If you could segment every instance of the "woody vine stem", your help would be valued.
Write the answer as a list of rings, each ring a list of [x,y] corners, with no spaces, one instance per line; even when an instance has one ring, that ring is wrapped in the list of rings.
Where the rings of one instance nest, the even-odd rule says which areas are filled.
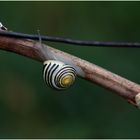
[[[79,68],[78,75],[78,76],[82,78],[98,85],[105,88],[122,97],[128,101],[130,103],[135,106],[139,105],[137,104],[136,103],[136,94],[137,96],[140,92],[140,85],[139,85],[120,76],[113,73],[98,66],[94,64],[84,60],[72,55],[59,50],[48,46],[44,44],[43,45],[46,49],[47,52],[49,52],[50,56],[47,57],[51,57],[53,56],[57,59],[61,61],[65,60],[67,62],[74,65],[78,68]],[[40,51],[41,44],[32,40],[15,37],[6,36],[0,35],[0,49],[6,51],[13,52],[17,54],[25,56],[41,62],[42,62],[46,59],[43,54],[42,51]],[[0,31],[0,34],[7,33],[9,32],[7,31]]]

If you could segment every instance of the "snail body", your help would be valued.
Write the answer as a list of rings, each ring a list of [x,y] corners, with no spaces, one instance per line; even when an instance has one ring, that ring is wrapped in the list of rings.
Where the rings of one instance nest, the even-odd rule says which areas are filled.
[[[76,71],[72,66],[65,64],[62,62],[54,60],[48,60],[44,62],[43,73],[43,77],[46,84],[51,87],[58,90],[61,90],[69,88],[74,83],[76,76]]]

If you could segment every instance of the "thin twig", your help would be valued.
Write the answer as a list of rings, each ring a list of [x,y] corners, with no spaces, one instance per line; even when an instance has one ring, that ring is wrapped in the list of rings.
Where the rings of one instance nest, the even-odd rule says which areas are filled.
[[[87,46],[91,46],[106,47],[119,47],[140,48],[140,43],[136,43],[135,41],[135,43],[123,42],[104,42],[92,40],[79,40],[67,38],[58,37],[48,36],[41,36],[41,39],[44,41],[54,42],[63,43],[74,45]],[[27,34],[14,32],[4,31],[6,32],[0,32],[0,36],[14,37],[19,38],[23,38],[27,39],[38,40],[38,35]]]
[[[87,61],[83,60],[79,58],[64,52],[47,46],[44,44],[42,45],[46,46],[46,47],[50,54],[55,55],[56,58],[59,58],[59,60],[64,60],[68,62],[71,62],[78,67],[84,72],[84,75],[81,75],[81,73],[78,73],[78,76],[89,81],[93,83],[95,83],[109,90],[113,91],[113,93],[117,93],[117,95],[119,95],[124,98],[132,104],[136,106],[135,97],[139,92],[140,94],[140,85],[139,85],[124,78],[119,76],[100,67]],[[39,50],[40,45],[39,43],[32,40],[27,39],[23,39],[7,37],[2,37],[1,35],[0,40],[0,49],[7,51],[13,52],[17,54],[25,56],[33,59],[39,61],[43,62],[45,59]]]

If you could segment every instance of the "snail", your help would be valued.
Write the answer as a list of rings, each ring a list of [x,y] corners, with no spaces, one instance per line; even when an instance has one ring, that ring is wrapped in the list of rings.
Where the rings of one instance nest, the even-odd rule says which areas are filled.
[[[44,62],[43,73],[43,77],[46,84],[51,87],[57,90],[63,90],[68,88],[72,85],[73,85],[74,82],[76,77],[76,71],[71,65],[65,64],[62,62],[55,60],[48,60]]]
[[[57,59],[54,55],[50,55],[51,51],[50,53],[49,50],[42,45],[41,38],[39,31],[38,29],[39,40],[41,48],[39,49],[42,55],[43,55],[43,60],[44,58],[46,59],[50,59],[45,61],[44,60],[43,67],[43,78],[46,84],[50,87],[57,90],[63,90],[68,88],[73,85],[74,82],[76,77],[76,73],[77,73],[75,68],[74,67],[74,66],[69,65],[57,60],[55,59]]]

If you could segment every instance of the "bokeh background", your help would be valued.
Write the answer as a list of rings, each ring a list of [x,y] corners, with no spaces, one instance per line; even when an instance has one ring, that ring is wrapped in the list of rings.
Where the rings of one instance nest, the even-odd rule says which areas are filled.
[[[123,99],[117,95],[109,91],[82,79],[78,78],[74,86],[68,90],[62,92],[56,91],[46,87],[42,77],[42,64],[31,59],[11,53],[3,51],[0,51],[0,133],[0,138],[140,138],[139,128],[140,130],[140,111],[128,103]],[[39,28],[41,34],[46,35],[66,37],[77,39],[83,39],[105,41],[117,41],[140,42],[140,2],[0,2],[0,21],[10,30],[27,33],[36,34]],[[48,42],[45,43],[64,51],[68,52],[98,65],[135,82],[140,83],[140,61],[140,49],[122,48],[95,48],[75,46]]]

